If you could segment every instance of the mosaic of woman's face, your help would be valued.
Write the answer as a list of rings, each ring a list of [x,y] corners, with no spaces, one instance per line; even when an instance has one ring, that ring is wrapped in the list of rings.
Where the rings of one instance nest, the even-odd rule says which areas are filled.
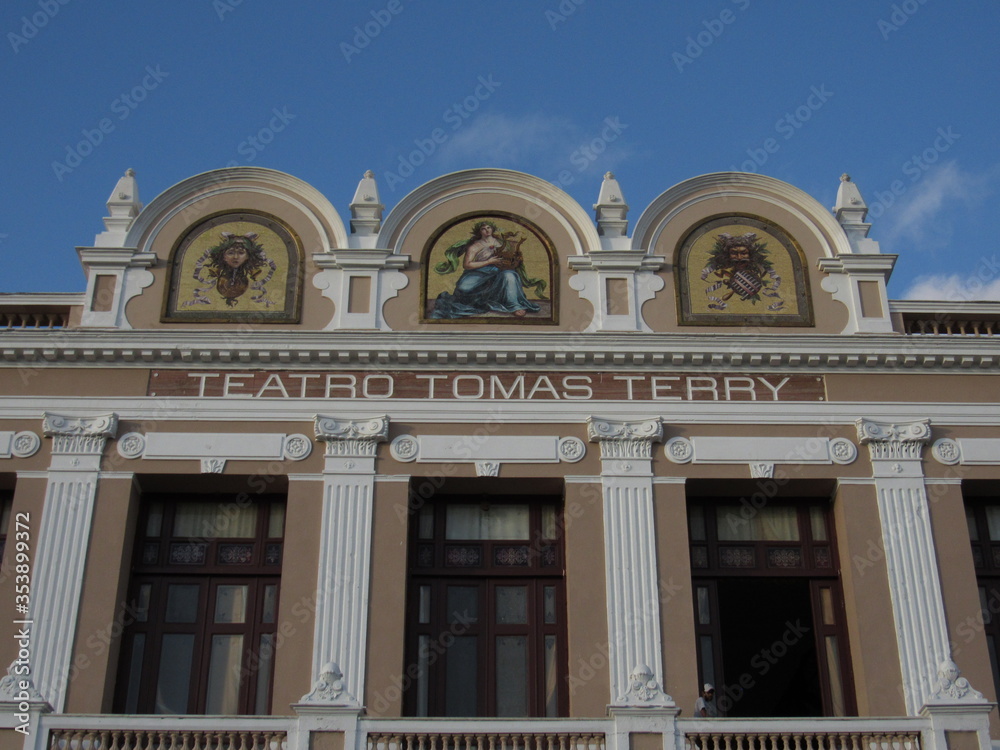
[[[225,250],[223,254],[223,261],[230,267],[234,269],[238,268],[244,264],[248,257],[248,253],[246,247],[240,244],[234,244]]]

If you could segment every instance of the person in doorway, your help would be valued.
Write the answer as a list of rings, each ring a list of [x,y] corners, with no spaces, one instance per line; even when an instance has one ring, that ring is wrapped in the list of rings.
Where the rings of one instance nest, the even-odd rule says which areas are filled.
[[[717,716],[716,709],[714,702],[715,690],[713,685],[706,683],[703,687],[702,693],[695,703],[695,716],[699,718],[712,718]]]

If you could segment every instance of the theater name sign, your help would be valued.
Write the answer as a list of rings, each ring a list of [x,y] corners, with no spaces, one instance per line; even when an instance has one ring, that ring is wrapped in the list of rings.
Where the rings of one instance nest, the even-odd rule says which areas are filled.
[[[149,377],[148,396],[198,398],[307,398],[385,400],[551,400],[673,401],[824,401],[825,385],[823,377],[807,375],[680,373],[636,373],[561,371],[528,372],[520,371],[352,371],[323,372],[309,371],[257,371],[248,372],[212,371],[154,370]]]

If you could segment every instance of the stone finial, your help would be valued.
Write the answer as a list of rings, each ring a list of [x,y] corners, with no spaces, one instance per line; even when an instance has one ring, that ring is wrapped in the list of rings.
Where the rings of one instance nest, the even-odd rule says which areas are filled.
[[[961,677],[961,672],[953,661],[946,659],[938,666],[938,679],[935,685],[935,691],[932,695],[930,700],[935,703],[966,702],[984,702],[983,694],[973,689],[967,679]]]
[[[128,230],[134,219],[142,209],[134,170],[129,168],[117,182],[106,204],[109,212],[108,216],[104,218],[105,231],[97,235],[94,243],[95,247],[122,247]]]
[[[311,692],[302,697],[301,702],[308,704],[339,705],[352,705],[356,703],[354,696],[347,690],[342,673],[337,663],[329,662],[322,667],[320,675],[316,681]]]
[[[629,207],[625,200],[620,186],[613,173],[609,171],[604,176],[601,186],[597,203],[594,204],[599,236],[610,238],[625,237],[628,227],[627,216]]]
[[[857,184],[852,181],[850,175],[846,173],[841,175],[837,195],[836,204],[833,208],[836,218],[843,228],[855,253],[880,253],[878,242],[867,238],[871,227],[871,223],[865,223],[868,211],[868,207],[861,194]]]
[[[382,213],[384,206],[380,201],[378,189],[373,170],[367,170],[360,182],[350,205],[351,217],[351,229],[353,234],[372,236],[377,235],[381,225]]]
[[[637,666],[630,672],[628,689],[624,695],[619,697],[618,702],[623,705],[668,706],[674,703],[672,697],[663,692],[652,671],[647,665],[642,664]]]

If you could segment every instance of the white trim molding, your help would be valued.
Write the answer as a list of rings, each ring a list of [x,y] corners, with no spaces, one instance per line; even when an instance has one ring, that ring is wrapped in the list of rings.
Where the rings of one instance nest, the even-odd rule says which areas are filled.
[[[719,464],[776,464],[850,464],[857,458],[857,446],[846,438],[800,437],[778,438],[770,437],[696,436],[689,439],[681,437],[670,438],[664,445],[664,454],[672,463]]]
[[[658,708],[675,707],[675,702],[664,690],[655,524],[653,510],[652,443],[662,441],[663,429],[660,419],[636,421],[612,420],[591,416],[588,420],[588,438],[601,446],[606,581],[608,618],[610,695],[613,705]]]
[[[312,682],[314,689],[301,700],[304,704],[358,708],[364,692],[370,577],[370,558],[372,527],[372,504],[377,446],[388,439],[389,418],[385,415],[358,420],[316,415],[315,420],[315,437],[326,444],[323,500],[317,585],[317,600],[312,663]]]
[[[221,473],[218,462],[224,465],[227,460],[305,460],[312,452],[312,440],[305,434],[259,433],[219,433],[151,432],[146,434],[131,432],[121,436],[117,442],[117,452],[125,459],[176,460],[197,460],[201,462],[203,472]]]
[[[520,463],[554,463],[565,462],[574,463],[582,459],[586,453],[586,446],[580,438],[552,436],[508,436],[476,434],[460,435],[399,435],[390,443],[390,455],[399,462],[436,463],[497,463],[501,462]]]
[[[938,462],[948,465],[1000,465],[1000,439],[992,438],[943,438],[934,442],[932,446],[932,455]]]

